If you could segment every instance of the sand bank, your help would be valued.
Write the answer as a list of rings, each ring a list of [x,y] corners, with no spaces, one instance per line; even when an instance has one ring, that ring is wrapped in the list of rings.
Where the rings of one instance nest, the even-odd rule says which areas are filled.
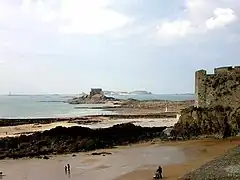
[[[0,127],[0,138],[2,137],[13,136],[17,136],[22,134],[26,134],[34,132],[41,131],[49,130],[58,126],[68,127],[77,126],[88,127],[93,129],[100,128],[107,128],[117,124],[119,124],[131,122],[136,125],[139,125],[143,127],[155,127],[168,126],[168,127],[172,126],[177,122],[176,118],[159,119],[153,118],[154,119],[148,119],[102,119],[100,122],[98,121],[95,123],[92,122],[87,124],[81,124],[80,120],[79,123],[74,122],[74,121],[70,123],[66,121],[50,123],[51,124],[37,124],[39,125],[33,124],[29,124],[14,126],[10,126]]]
[[[35,132],[49,130],[58,126],[68,127],[77,126],[79,125],[76,123],[70,123],[66,122],[62,121],[64,122],[58,122],[47,124],[43,124],[37,125],[33,124],[29,124],[14,126],[10,126],[0,127],[0,138],[7,137],[18,136],[22,134],[26,134]]]

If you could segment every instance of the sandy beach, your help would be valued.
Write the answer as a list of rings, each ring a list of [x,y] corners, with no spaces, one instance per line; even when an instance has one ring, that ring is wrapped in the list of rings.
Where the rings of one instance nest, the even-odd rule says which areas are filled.
[[[165,126],[170,127],[174,125],[177,121],[177,118],[168,118],[160,119],[156,118],[138,119],[110,119],[106,118],[104,119],[102,118],[100,122],[84,124],[80,124],[73,122],[70,123],[66,121],[50,123],[51,124],[29,124],[14,126],[6,126],[0,127],[0,138],[9,136],[10,137],[14,136],[18,136],[22,134],[26,134],[34,132],[49,130],[58,126],[66,127],[79,126],[86,127],[94,129],[99,128],[107,128],[117,124],[126,123],[132,122],[133,124],[142,126],[143,127],[158,127]]]
[[[64,180],[68,179],[75,180],[79,179],[84,180],[134,180],[151,180],[153,173],[158,165],[163,165],[164,179],[175,180],[187,173],[198,167],[217,156],[222,154],[239,143],[239,139],[230,140],[212,140],[210,139],[180,142],[168,142],[164,143],[160,142],[141,144],[130,146],[126,146],[113,149],[103,150],[112,154],[104,156],[100,155],[96,156],[91,155],[91,152],[83,153],[77,153],[75,158],[71,154],[67,155],[53,156],[50,160],[37,159],[1,160],[0,165],[0,171],[3,171],[7,175],[2,178],[5,180],[11,180],[15,179],[22,180],[28,179],[29,180],[51,180],[53,179]],[[69,177],[64,174],[64,167],[68,162],[71,166],[71,176]]]
[[[61,122],[56,122],[48,124],[38,124],[40,125],[33,124],[29,124],[14,126],[8,126],[0,127],[0,138],[7,137],[20,136],[18,135],[24,134],[36,132],[41,131],[49,130],[58,126],[68,127],[77,126],[79,125],[76,123],[69,123],[65,121]]]
[[[16,160],[12,159],[5,159],[0,161],[0,170],[6,175],[1,178],[5,180],[11,180],[15,179],[22,180],[51,180],[53,179],[64,180],[68,179],[73,180],[81,179],[82,180],[141,180],[151,180],[154,172],[159,165],[163,166],[163,171],[164,179],[171,180],[175,180],[187,173],[197,168],[216,157],[223,154],[231,148],[240,143],[238,138],[232,138],[227,140],[221,140],[211,139],[167,142],[163,142],[158,139],[153,139],[152,142],[123,146],[112,149],[98,150],[93,152],[106,152],[111,153],[106,155],[93,155],[89,152],[76,153],[74,157],[70,154],[49,156],[49,160],[34,158],[24,158]],[[164,126],[171,127],[178,121],[179,115],[174,111],[176,118],[155,118],[148,116],[148,113],[155,117],[155,109],[152,109],[147,106],[146,111],[143,107],[135,118],[123,118],[122,114],[119,116],[105,116],[87,117],[85,123],[83,119],[59,121],[48,123],[32,123],[20,125],[8,126],[4,126],[0,127],[0,138],[8,136],[18,136],[22,134],[30,134],[34,132],[49,130],[59,126],[66,127],[78,126],[87,127],[92,129],[101,128],[107,128],[117,124],[130,123],[144,127],[162,127]],[[68,162],[71,166],[71,172],[70,176],[64,173],[64,167]],[[126,116],[132,113],[123,108]],[[144,119],[139,115],[147,115]],[[137,108],[129,108],[134,110],[140,110]]]

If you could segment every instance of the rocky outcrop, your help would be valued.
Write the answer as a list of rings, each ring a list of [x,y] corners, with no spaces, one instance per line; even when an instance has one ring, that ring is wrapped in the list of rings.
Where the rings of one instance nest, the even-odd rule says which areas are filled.
[[[17,137],[11,137],[0,139],[0,159],[7,158],[38,157],[51,154],[58,154],[79,152],[107,148],[111,148],[118,145],[126,145],[132,143],[136,143],[142,141],[146,141],[150,140],[154,138],[161,137],[163,130],[167,127],[155,127],[151,128],[136,126],[130,123],[125,123],[127,124],[116,125],[112,127],[103,129],[99,129],[93,130],[89,128],[79,127],[72,127],[68,128],[64,127],[57,127],[48,131],[41,132],[37,132],[33,134],[28,136],[24,135]]]
[[[181,112],[181,116],[179,119],[178,123],[176,123],[171,133],[171,136],[178,137],[182,137],[185,139],[201,135],[212,135],[223,138],[226,137],[230,136],[234,136],[238,134],[240,129],[240,107],[236,108],[227,107],[219,106],[214,106],[216,107],[212,107],[202,108],[192,107],[185,109]]]
[[[69,100],[68,101],[69,104],[103,104],[109,101],[116,101],[118,100],[112,97],[108,97],[102,94],[97,94],[92,96],[88,95],[83,95],[79,97],[75,97]]]

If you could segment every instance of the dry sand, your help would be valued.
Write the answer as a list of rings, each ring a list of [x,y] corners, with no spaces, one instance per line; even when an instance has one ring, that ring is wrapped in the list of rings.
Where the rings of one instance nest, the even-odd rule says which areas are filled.
[[[73,126],[77,126],[79,124],[73,123],[69,123],[65,121],[61,122],[57,122],[49,124],[41,124],[37,125],[33,124],[29,124],[14,126],[8,126],[0,127],[0,138],[8,136],[15,136],[19,135],[23,133],[32,132],[42,131],[49,130],[58,126],[69,127]],[[7,131],[7,135],[6,133]]]
[[[148,144],[143,144],[106,150],[108,152],[114,153],[113,154],[104,156],[96,156],[88,155],[91,153],[78,153],[76,157],[69,155],[55,156],[48,160],[33,159],[11,160],[4,160],[0,161],[0,171],[3,171],[7,175],[2,179],[7,180],[21,180],[25,179],[32,180],[63,180],[67,179],[74,180],[135,180],[151,180],[153,173],[158,165],[163,165],[164,179],[174,180],[195,168],[197,168],[206,162],[225,152],[230,148],[235,146],[239,143],[239,139],[232,140],[203,140],[179,142]],[[68,163],[71,164],[71,177],[69,177],[64,174],[64,165]]]

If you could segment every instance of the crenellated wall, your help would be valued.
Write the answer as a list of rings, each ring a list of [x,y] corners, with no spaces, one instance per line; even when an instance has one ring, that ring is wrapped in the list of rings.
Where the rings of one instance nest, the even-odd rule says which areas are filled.
[[[215,106],[216,105],[231,106],[235,107],[240,105],[240,66],[230,66],[228,67],[223,67],[215,68],[214,70],[214,74],[209,74],[204,70],[200,70],[195,73],[195,88],[196,102],[196,106],[201,107]]]

